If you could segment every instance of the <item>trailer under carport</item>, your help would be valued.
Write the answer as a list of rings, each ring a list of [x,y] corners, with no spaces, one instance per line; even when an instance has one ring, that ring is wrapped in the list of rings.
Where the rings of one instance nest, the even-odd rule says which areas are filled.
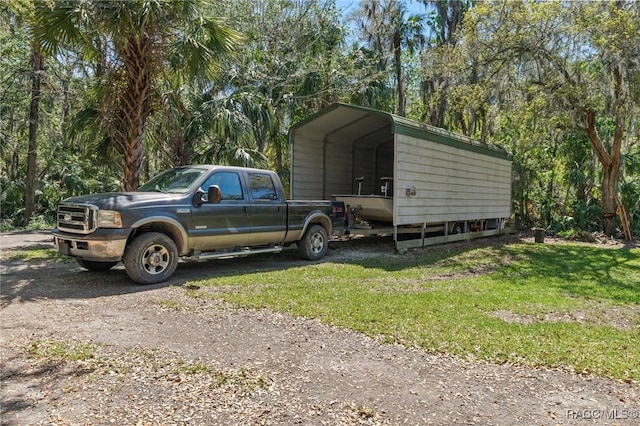
[[[393,216],[388,225],[392,230],[397,248],[402,248],[463,239],[505,232],[505,225],[511,214],[511,161],[506,151],[499,147],[475,141],[467,137],[381,111],[344,104],[335,103],[292,127],[289,135],[291,148],[291,198],[296,199],[329,199],[338,194],[358,194],[358,178],[365,178],[360,184],[362,194],[382,195],[384,178],[393,178],[388,195],[393,198]],[[421,238],[400,242],[398,235],[405,228],[420,229]],[[429,237],[428,231],[439,223],[444,235]],[[456,235],[450,234],[453,224],[464,224],[464,232]]]

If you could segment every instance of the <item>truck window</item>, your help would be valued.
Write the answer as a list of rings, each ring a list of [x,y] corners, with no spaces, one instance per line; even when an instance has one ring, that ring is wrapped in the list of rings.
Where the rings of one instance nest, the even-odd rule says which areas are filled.
[[[274,184],[270,175],[266,174],[253,173],[249,174],[250,186],[251,195],[254,200],[277,200],[278,198],[277,192]]]
[[[207,181],[203,184],[202,188],[205,193],[202,198],[207,202],[207,190],[212,185],[217,185],[221,191],[221,200],[240,200],[244,199],[242,188],[239,175],[234,172],[216,172],[207,179]]]
[[[168,170],[156,176],[148,182],[137,189],[137,192],[156,192],[179,193],[187,193],[189,190],[202,175],[205,171],[205,169],[184,167],[180,167]]]

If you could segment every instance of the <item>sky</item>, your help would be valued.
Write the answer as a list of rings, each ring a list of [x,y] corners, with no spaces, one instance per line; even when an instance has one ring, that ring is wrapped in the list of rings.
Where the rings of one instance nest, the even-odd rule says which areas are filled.
[[[360,0],[336,0],[336,4],[338,8],[344,11],[344,18],[351,14],[358,10],[360,4]],[[407,12],[405,16],[420,14],[427,15],[424,5],[416,0],[400,0],[405,4],[407,8]],[[355,22],[350,22],[349,26],[354,35],[356,32],[356,26]]]
[[[336,5],[347,13],[350,13],[354,11],[358,8],[360,2],[357,0],[336,0]],[[407,6],[408,14],[414,14],[425,13],[424,6],[416,0],[403,0],[403,3]]]

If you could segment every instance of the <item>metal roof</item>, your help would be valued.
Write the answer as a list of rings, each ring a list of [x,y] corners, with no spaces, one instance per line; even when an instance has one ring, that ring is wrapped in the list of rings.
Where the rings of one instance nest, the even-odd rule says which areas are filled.
[[[389,113],[364,107],[340,103],[334,103],[293,126],[290,130],[289,138],[292,145],[298,137],[310,140],[337,142],[348,141],[375,146],[393,139],[393,135],[397,133],[451,146],[499,158],[510,159],[507,151],[498,146],[477,141],[465,136]]]

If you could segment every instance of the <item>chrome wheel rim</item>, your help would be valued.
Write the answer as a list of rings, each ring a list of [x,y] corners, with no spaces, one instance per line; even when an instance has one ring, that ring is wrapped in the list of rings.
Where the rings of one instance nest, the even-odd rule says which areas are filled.
[[[320,233],[314,233],[311,238],[311,250],[314,254],[318,254],[319,253],[323,250],[325,241],[324,236]]]
[[[156,275],[161,273],[169,266],[170,260],[170,253],[164,246],[156,244],[148,247],[144,252],[142,258],[142,266],[149,274]]]

